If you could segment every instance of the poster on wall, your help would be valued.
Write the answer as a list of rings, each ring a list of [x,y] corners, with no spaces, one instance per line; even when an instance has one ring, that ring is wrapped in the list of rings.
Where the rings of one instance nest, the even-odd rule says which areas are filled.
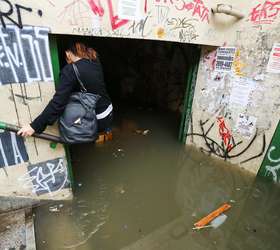
[[[239,133],[243,136],[247,138],[250,138],[253,134],[255,130],[257,118],[253,116],[247,115],[240,113],[238,116],[235,129]]]
[[[141,18],[140,10],[141,4],[141,0],[119,0],[118,5],[118,15],[121,19],[134,20],[140,20]]]
[[[229,105],[234,108],[236,106],[242,107],[246,107],[248,104],[250,95],[254,89],[255,89],[256,85],[255,81],[252,80],[247,78],[240,77],[236,77],[232,79],[232,85],[233,85],[229,100]]]
[[[215,71],[224,72],[231,72],[232,70],[232,65],[235,58],[236,50],[236,48],[234,47],[220,47],[217,49],[216,62]]]
[[[280,73],[280,43],[275,43],[270,54],[269,61],[267,67],[267,72],[272,73]]]

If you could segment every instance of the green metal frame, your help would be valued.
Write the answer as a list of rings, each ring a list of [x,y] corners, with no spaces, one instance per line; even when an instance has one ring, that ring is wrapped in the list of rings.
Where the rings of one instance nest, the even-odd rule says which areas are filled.
[[[188,71],[186,87],[184,102],[182,115],[180,127],[179,132],[179,141],[183,143],[184,144],[186,143],[187,135],[191,118],[192,116],[192,106],[194,95],[197,77],[197,74],[199,65],[199,61],[201,52],[201,48],[196,48],[193,55],[191,55],[194,59],[193,64],[192,62]]]
[[[51,58],[53,73],[54,81],[55,85],[58,85],[59,83],[59,74],[60,70],[59,55],[58,50],[57,37],[54,35],[50,35],[49,38],[49,44],[50,48]],[[72,188],[73,190],[74,185],[74,181],[73,174],[71,158],[69,147],[65,145],[64,147],[66,155],[68,170],[69,175]]]
[[[273,136],[263,161],[260,168],[258,172],[258,176],[264,177],[267,179],[265,180],[280,182],[280,168],[278,171],[278,166],[280,163],[280,121],[279,121],[276,129]],[[273,176],[271,172],[267,171],[266,166],[270,166],[274,168],[276,172],[276,176]],[[271,159],[268,158],[273,158],[271,162]]]

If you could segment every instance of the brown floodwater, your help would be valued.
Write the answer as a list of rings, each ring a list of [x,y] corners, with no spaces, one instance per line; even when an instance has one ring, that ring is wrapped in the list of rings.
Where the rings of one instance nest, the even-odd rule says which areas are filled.
[[[225,162],[211,158],[191,147],[187,147],[179,143],[177,137],[178,126],[176,115],[156,112],[152,110],[136,110],[132,112],[124,112],[118,116],[114,128],[114,140],[101,145],[91,145],[75,146],[71,148],[75,183],[74,197],[73,201],[52,203],[36,208],[35,223],[37,250],[44,250],[68,249],[79,250],[209,250],[223,249],[230,250],[276,250],[280,249],[279,233],[280,229],[280,190],[279,186],[255,179],[251,174]],[[217,228],[206,228],[199,231],[192,230],[192,224],[225,202],[231,203],[232,208],[226,212],[227,218],[225,222]],[[135,133],[135,129],[149,130],[146,135]]]

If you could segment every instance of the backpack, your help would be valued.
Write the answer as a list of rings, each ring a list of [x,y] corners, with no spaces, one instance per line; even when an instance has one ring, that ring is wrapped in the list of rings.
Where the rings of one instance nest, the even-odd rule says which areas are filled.
[[[88,92],[80,78],[80,74],[76,65],[72,64],[76,77],[80,85],[81,91],[79,92],[74,92],[70,97],[68,103],[65,108],[64,112],[59,119],[59,129],[61,137],[64,143],[69,144],[74,144],[81,143],[92,142],[96,140],[98,136],[98,128],[97,119],[95,111],[97,101],[100,99],[100,96],[95,94],[89,93]]]

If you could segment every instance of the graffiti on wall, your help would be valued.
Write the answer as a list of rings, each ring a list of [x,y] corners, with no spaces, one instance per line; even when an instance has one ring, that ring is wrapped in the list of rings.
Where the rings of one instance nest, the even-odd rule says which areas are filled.
[[[185,11],[190,12],[192,17],[194,18],[198,18],[201,22],[205,22],[209,23],[209,8],[207,8],[202,0],[194,0],[190,1],[182,0],[177,1],[175,0],[168,0],[170,1],[164,0],[155,0],[156,3],[166,4],[172,6],[174,6],[176,10],[181,11]]]
[[[168,30],[171,32],[174,31],[179,31],[179,38],[180,42],[190,42],[194,40],[198,37],[195,27],[193,23],[197,21],[197,19],[177,18],[168,18],[167,21]]]
[[[198,143],[203,152],[207,153],[232,162],[242,164],[249,162],[264,155],[266,148],[266,135],[265,131],[269,129],[262,121],[263,117],[262,110],[256,110],[259,104],[259,100],[264,100],[262,99],[264,89],[260,83],[253,78],[248,76],[245,77],[244,66],[243,60],[244,56],[238,48],[230,47],[224,47],[222,51],[230,51],[230,56],[218,54],[218,50],[207,51],[200,60],[202,65],[200,69],[203,81],[200,91],[200,95],[196,97],[196,101],[198,108],[202,111],[199,116],[192,119],[193,124],[189,130],[189,134],[191,138],[190,142]],[[222,61],[222,67],[217,68],[217,62]],[[239,60],[239,65],[234,64],[235,60]]]
[[[249,21],[256,25],[265,24],[270,24],[272,23],[279,17],[280,13],[280,1],[269,1],[267,0],[263,3],[261,3],[255,6],[251,11],[249,17]]]
[[[210,155],[214,155],[225,160],[233,159],[241,156],[247,152],[251,148],[257,145],[256,140],[258,136],[258,131],[256,130],[255,134],[250,141],[246,142],[241,140],[237,142],[235,141],[234,137],[230,134],[229,129],[225,130],[226,126],[223,123],[219,122],[219,132],[221,136],[221,140],[219,143],[214,137],[210,137],[209,135],[215,125],[215,122],[211,123],[209,118],[204,121],[200,120],[199,122],[200,132],[195,132],[191,131],[186,135],[192,137],[198,137],[203,138],[204,143],[204,147],[199,148],[201,151]],[[239,164],[243,164],[259,157],[263,155],[265,151],[266,145],[266,137],[263,133],[261,146],[256,154],[249,156]],[[222,121],[224,119],[219,119]],[[190,126],[193,127],[193,125]]]
[[[14,25],[7,25],[6,28],[2,27],[0,29],[0,84],[24,82],[45,81],[52,81],[53,79],[52,69],[50,56],[48,36],[49,28],[39,27],[25,26],[21,29]]]
[[[273,151],[277,150],[275,146],[271,146],[268,151],[268,152],[267,156],[269,161],[269,165],[266,165],[265,168],[265,176],[270,177],[272,177],[274,182],[279,182],[279,173],[278,173],[280,170],[280,158],[276,158],[272,156],[273,152]]]
[[[24,143],[23,138],[17,136],[13,133],[7,132],[4,132],[0,133],[0,168],[11,166],[23,163],[28,161],[28,156]]]
[[[22,14],[27,12],[31,13],[32,12],[32,8],[30,7],[28,7],[18,3],[13,4],[8,0],[0,0],[0,18],[1,24],[5,29],[6,25],[6,22],[11,23],[12,23],[19,28],[23,28]],[[42,17],[43,13],[42,10],[38,10],[37,12],[38,16]]]
[[[113,30],[115,30],[119,28],[124,25],[125,25],[130,21],[126,19],[122,19],[117,15],[116,15],[114,10],[112,0],[107,0],[107,3],[109,11],[109,16],[112,29]],[[103,17],[105,12],[100,0],[88,0],[88,2],[93,13],[98,16]]]
[[[104,36],[125,37],[133,37],[135,36],[145,38],[153,34],[155,34],[157,38],[168,38],[174,40],[178,40],[181,42],[190,42],[196,40],[198,36],[196,30],[195,25],[199,22],[208,20],[208,8],[205,7],[203,2],[199,0],[195,0],[187,4],[184,0],[182,5],[177,4],[173,1],[156,1],[148,5],[147,1],[144,2],[143,11],[136,9],[135,5],[140,5],[133,0],[132,0],[131,5],[133,10],[130,14],[130,18],[124,18],[121,12],[118,12],[118,6],[114,6],[114,2],[111,0],[102,1],[98,0],[75,0],[64,6],[58,17],[62,21],[73,27],[71,32],[86,35]],[[183,17],[180,18],[170,15],[172,6],[174,7],[176,11],[190,11],[189,18]],[[102,27],[103,19],[108,17],[110,25],[108,29]],[[124,3],[130,6],[130,1],[119,2]],[[87,26],[90,21],[93,26]],[[131,14],[132,12],[137,14]]]
[[[27,189],[32,189],[32,192],[38,195],[46,194],[53,195],[53,192],[59,191],[65,188],[68,188],[70,184],[68,176],[67,166],[66,168],[65,164],[65,160],[62,158],[59,158],[45,162],[41,162],[37,164],[31,165],[27,167],[28,172],[24,175],[19,178],[19,181],[23,183],[23,187]]]
[[[218,117],[217,120],[219,128],[219,132],[220,138],[221,138],[224,145],[228,151],[231,150],[233,146],[232,141],[233,143],[233,137],[231,133],[229,128],[227,126],[223,117]]]

